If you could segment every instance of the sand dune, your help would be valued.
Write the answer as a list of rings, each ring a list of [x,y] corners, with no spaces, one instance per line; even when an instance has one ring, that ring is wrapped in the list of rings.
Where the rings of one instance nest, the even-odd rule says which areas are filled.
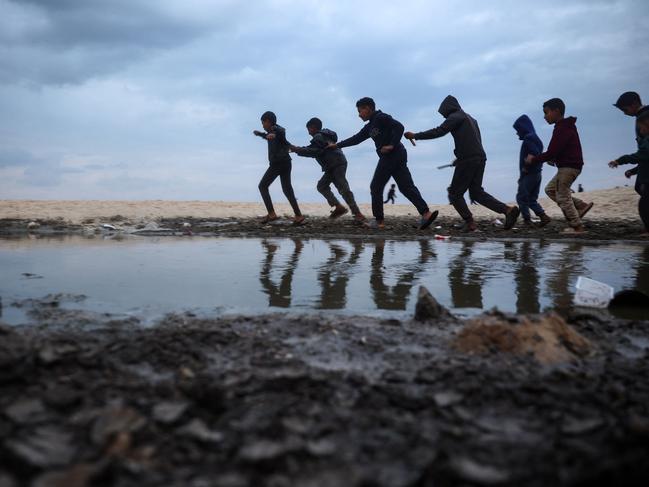
[[[69,223],[80,223],[86,220],[100,220],[120,215],[130,220],[148,221],[163,218],[183,217],[190,216],[196,218],[225,218],[229,217],[244,218],[262,215],[266,212],[261,202],[187,201],[148,200],[142,201],[110,201],[88,200],[69,201],[37,200],[0,200],[0,219],[55,219],[60,218]],[[631,187],[617,187],[609,189],[589,191],[575,195],[586,201],[593,201],[595,205],[589,215],[589,219],[639,220],[637,209],[638,196]],[[415,208],[409,204],[385,205],[386,216],[403,216],[416,214]],[[313,203],[301,203],[301,208],[306,215],[319,216],[327,216],[330,210],[327,204]],[[544,197],[540,202],[550,216],[561,217],[561,213],[556,204]],[[477,217],[492,217],[496,216],[493,212],[478,205],[471,205],[471,209]],[[457,216],[451,205],[430,205],[434,209],[439,210],[441,216]],[[279,214],[290,214],[290,208],[287,203],[277,202],[276,209]],[[369,204],[361,204],[361,210],[367,215],[371,215],[371,208]]]

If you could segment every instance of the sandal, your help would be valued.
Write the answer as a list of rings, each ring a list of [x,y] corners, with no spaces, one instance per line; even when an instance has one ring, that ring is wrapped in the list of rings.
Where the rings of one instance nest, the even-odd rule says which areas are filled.
[[[427,219],[422,218],[420,223],[419,230],[423,230],[427,228],[434,222],[437,217],[439,213],[436,209],[435,211],[432,212],[431,216]]]
[[[274,217],[266,216],[260,220],[259,223],[263,225],[275,221],[279,219],[280,218],[276,216]]]

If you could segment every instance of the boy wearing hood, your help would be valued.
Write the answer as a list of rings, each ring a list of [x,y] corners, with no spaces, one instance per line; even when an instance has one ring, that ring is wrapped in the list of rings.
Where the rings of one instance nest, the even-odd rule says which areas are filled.
[[[542,163],[530,164],[525,164],[525,158],[528,154],[537,155],[543,152],[543,144],[536,133],[532,122],[528,116],[523,114],[514,122],[513,126],[519,138],[522,142],[519,157],[519,171],[518,190],[516,198],[518,205],[526,225],[531,225],[531,220],[530,209],[541,219],[540,226],[546,226],[551,220],[537,201],[539,193],[542,177]]]
[[[401,123],[381,111],[376,109],[374,100],[368,97],[364,97],[357,101],[356,105],[360,119],[368,123],[355,135],[337,143],[330,143],[327,147],[331,150],[357,145],[371,137],[374,142],[379,159],[370,186],[372,202],[372,209],[376,222],[376,227],[380,229],[384,228],[383,193],[385,186],[391,177],[395,180],[401,193],[414,205],[421,216],[420,229],[425,229],[437,218],[438,211],[431,212],[414,183],[410,172],[407,166],[407,152],[400,140],[403,134],[404,127]]]
[[[624,164],[637,164],[637,176],[635,186],[636,192],[640,195],[640,199],[638,203],[638,210],[645,228],[642,237],[649,237],[649,109],[637,116],[637,128],[639,137],[638,142],[638,150],[636,153],[622,156],[615,160],[609,162],[609,167],[614,168]]]
[[[531,165],[546,162],[557,167],[557,173],[545,187],[545,193],[561,208],[570,226],[562,231],[563,233],[580,234],[585,232],[581,219],[593,207],[593,203],[587,203],[577,198],[572,197],[571,186],[581,172],[584,165],[581,144],[575,123],[576,117],[565,117],[565,104],[560,98],[553,98],[543,103],[544,118],[548,124],[555,125],[550,143],[546,151],[538,155],[528,154],[525,159],[526,163]]]
[[[305,217],[301,213],[291,183],[291,174],[292,166],[289,151],[290,143],[286,140],[285,129],[277,124],[276,114],[266,110],[261,117],[262,126],[266,132],[254,130],[253,134],[262,138],[268,142],[268,149],[269,167],[262,178],[258,186],[267,211],[267,216],[262,219],[260,223],[265,224],[278,219],[273,206],[269,191],[270,185],[279,175],[282,189],[290,204],[295,214],[293,221],[294,226],[304,224]]]
[[[441,102],[438,112],[446,119],[440,126],[423,132],[407,132],[403,135],[410,140],[423,140],[439,138],[450,132],[454,139],[456,160],[454,164],[455,168],[451,184],[448,188],[449,201],[465,222],[465,231],[477,231],[477,226],[463,196],[468,189],[470,199],[490,209],[495,212],[505,214],[505,221],[504,228],[509,229],[513,227],[520,212],[517,206],[509,206],[493,197],[485,191],[482,185],[486,161],[486,154],[482,145],[480,131],[476,120],[464,111],[455,97],[449,95]]]
[[[324,174],[317,184],[317,190],[322,194],[333,209],[329,218],[336,218],[345,214],[349,211],[340,203],[331,190],[330,186],[332,182],[358,222],[365,222],[365,218],[358,208],[346,177],[347,163],[346,158],[341,149],[329,150],[325,149],[329,144],[337,141],[337,134],[333,131],[322,127],[322,121],[314,116],[306,124],[307,131],[312,137],[309,145],[305,147],[290,146],[290,150],[300,156],[315,158]]]

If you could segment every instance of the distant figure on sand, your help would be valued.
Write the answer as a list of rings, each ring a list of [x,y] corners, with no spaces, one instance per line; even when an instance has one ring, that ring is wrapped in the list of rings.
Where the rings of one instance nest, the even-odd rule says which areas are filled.
[[[543,163],[526,164],[525,159],[528,154],[537,155],[543,152],[543,144],[536,133],[532,122],[528,116],[523,114],[514,122],[513,126],[516,131],[519,138],[522,142],[519,157],[519,170],[518,189],[516,197],[525,225],[532,226],[530,209],[540,218],[540,226],[546,226],[551,220],[546,214],[544,210],[538,202],[538,198],[542,177],[542,169]]]
[[[538,155],[529,154],[524,161],[528,164],[533,164],[546,162],[557,167],[557,173],[545,187],[545,192],[562,210],[569,225],[562,233],[580,234],[586,233],[581,220],[592,207],[593,203],[587,203],[572,196],[571,186],[581,172],[584,165],[581,144],[575,123],[576,117],[565,117],[565,104],[560,98],[552,98],[543,104],[544,118],[548,124],[555,125],[550,143],[546,151]]]
[[[307,131],[312,137],[309,146],[304,147],[290,146],[290,150],[303,157],[315,158],[321,167],[324,174],[317,184],[317,190],[323,195],[330,206],[334,208],[330,214],[330,218],[336,218],[348,212],[347,208],[340,203],[331,190],[332,182],[349,207],[356,220],[360,222],[366,222],[365,218],[358,208],[346,177],[347,163],[346,158],[341,149],[331,150],[326,150],[327,144],[338,141],[336,132],[322,127],[322,121],[314,116],[306,124]]]
[[[470,199],[488,208],[497,213],[505,214],[505,230],[513,227],[520,212],[517,206],[509,206],[493,197],[485,191],[482,185],[486,161],[486,155],[482,145],[481,136],[477,121],[463,110],[455,97],[448,95],[442,102],[438,111],[446,120],[438,127],[419,133],[407,132],[403,135],[410,140],[422,140],[439,138],[451,132],[456,146],[454,152],[456,157],[454,174],[448,190],[449,201],[465,222],[464,230],[470,232],[477,230],[477,226],[463,196],[468,189]]]
[[[635,130],[636,143],[639,150],[642,137],[639,130],[638,117],[642,114],[649,111],[649,106],[643,106],[639,94],[635,92],[630,91],[622,94],[613,105],[621,110],[625,115],[637,118],[636,119]],[[629,178],[638,173],[638,166],[625,171],[625,176]]]
[[[584,192],[584,189],[581,183],[579,183],[578,186],[578,190],[577,192],[579,193]]]
[[[291,174],[292,166],[289,151],[290,143],[286,140],[285,129],[277,124],[276,115],[270,111],[265,111],[260,118],[265,132],[254,130],[253,134],[265,139],[268,143],[268,157],[270,165],[261,180],[258,186],[268,214],[259,222],[265,224],[278,219],[273,206],[269,191],[270,185],[279,175],[283,192],[287,198],[294,212],[293,225],[302,225],[305,219],[300,210],[291,183]]]
[[[404,129],[403,125],[389,115],[376,109],[374,99],[366,97],[357,101],[356,105],[359,117],[367,123],[356,135],[337,143],[331,143],[327,148],[332,149],[342,148],[357,145],[371,137],[374,142],[379,159],[370,186],[372,205],[372,210],[375,221],[373,227],[380,229],[384,228],[383,193],[385,186],[391,177],[395,180],[401,193],[414,205],[421,216],[419,228],[424,229],[428,227],[438,215],[437,211],[431,212],[414,183],[410,172],[407,166],[407,152],[400,140]]]
[[[639,148],[636,153],[623,156],[608,163],[611,169],[624,164],[637,164],[637,177],[635,185],[636,192],[640,195],[640,199],[638,203],[638,210],[644,226],[644,232],[640,235],[643,237],[649,237],[649,111],[646,111],[637,117],[637,124],[640,137],[639,144]]]
[[[391,184],[391,186],[387,194],[387,197],[383,204],[388,203],[389,200],[393,205],[395,203],[396,193],[395,195],[396,191],[395,189],[396,185],[395,184]]]

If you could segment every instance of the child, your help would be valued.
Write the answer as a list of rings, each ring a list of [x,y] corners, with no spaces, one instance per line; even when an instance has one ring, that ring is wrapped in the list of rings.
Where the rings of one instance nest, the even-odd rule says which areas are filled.
[[[455,168],[451,184],[448,188],[449,201],[465,222],[464,229],[470,232],[477,230],[477,226],[463,196],[468,189],[470,199],[498,213],[506,214],[504,228],[509,229],[513,227],[520,212],[517,206],[508,206],[487,193],[482,186],[486,160],[486,155],[482,145],[480,131],[476,120],[463,111],[458,101],[454,96],[448,95],[441,103],[438,111],[446,120],[438,127],[420,133],[406,132],[405,137],[411,140],[422,140],[439,138],[450,132],[454,139],[456,160],[454,164]]]
[[[584,165],[581,144],[575,123],[576,117],[565,117],[565,104],[560,98],[553,98],[543,103],[544,118],[548,124],[555,125],[547,151],[538,155],[528,154],[525,161],[528,165],[546,162],[559,168],[556,174],[545,187],[545,192],[562,210],[569,225],[562,233],[571,234],[584,234],[585,230],[581,220],[589,210],[593,207],[593,203],[586,203],[579,199],[572,197],[571,186],[581,172]]]
[[[640,216],[644,225],[644,232],[640,235],[643,237],[649,237],[649,111],[646,111],[638,116],[637,121],[638,132],[640,137],[638,141],[639,147],[638,151],[633,154],[623,156],[610,162],[609,165],[612,169],[623,164],[637,164],[638,171],[635,186],[635,190],[640,196],[638,207]]]
[[[395,203],[395,199],[396,197],[395,192],[396,194],[395,187],[396,187],[395,184],[391,184],[390,190],[388,192],[386,200],[385,199],[384,204],[388,202],[389,200],[393,204]]]
[[[536,133],[532,122],[527,115],[523,114],[515,121],[513,126],[516,131],[519,138],[522,142],[519,158],[519,171],[518,190],[516,198],[526,226],[531,226],[531,221],[530,208],[541,219],[540,226],[546,226],[551,220],[537,201],[539,193],[542,177],[542,163],[530,164],[525,164],[525,158],[528,154],[537,155],[543,152],[543,144]]]
[[[643,106],[639,94],[635,92],[625,92],[619,97],[614,106],[621,110],[625,115],[635,117],[636,119],[635,129],[636,141],[639,149],[642,137],[640,133],[638,122],[638,118],[641,114],[649,111],[649,106]],[[635,167],[625,172],[626,177],[629,178],[637,173],[638,169],[639,168]]]
[[[384,229],[383,194],[384,187],[392,176],[400,190],[415,207],[421,216],[419,229],[425,229],[436,219],[438,212],[431,212],[414,183],[407,165],[407,152],[400,140],[403,134],[404,127],[401,123],[381,111],[376,109],[374,100],[368,97],[364,97],[357,101],[356,105],[359,116],[363,121],[368,122],[357,134],[341,142],[329,144],[328,149],[342,148],[356,145],[371,137],[374,141],[379,159],[370,186],[372,202],[372,211],[375,218],[375,228]]]
[[[329,218],[336,218],[345,214],[349,211],[340,203],[331,190],[330,186],[332,182],[349,207],[357,222],[365,223],[366,220],[357,205],[346,178],[347,162],[346,158],[341,149],[333,150],[325,149],[329,143],[337,141],[337,134],[333,131],[322,127],[322,121],[314,117],[309,120],[306,125],[308,133],[312,136],[309,147],[301,147],[291,146],[290,150],[302,157],[314,157],[321,167],[324,174],[317,184],[317,190],[322,194],[333,209]]]
[[[261,115],[261,121],[265,132],[253,131],[254,135],[264,138],[268,143],[268,156],[270,165],[259,183],[258,187],[267,210],[267,215],[259,222],[265,224],[278,219],[274,209],[268,188],[276,178],[280,177],[282,189],[294,212],[293,225],[302,225],[305,219],[300,210],[294,194],[291,182],[291,173],[292,167],[288,141],[286,140],[285,129],[277,124],[276,116],[273,112],[267,111]]]

